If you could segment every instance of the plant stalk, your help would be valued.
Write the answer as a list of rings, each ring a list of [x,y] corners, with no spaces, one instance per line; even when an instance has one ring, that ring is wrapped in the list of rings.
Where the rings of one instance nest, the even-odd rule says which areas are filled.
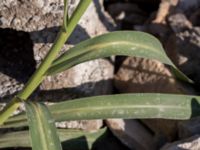
[[[54,60],[57,56],[60,50],[67,40],[73,31],[79,21],[81,17],[84,13],[88,7],[92,0],[80,0],[80,2],[69,20],[67,26],[67,33],[64,29],[66,28],[62,26],[58,35],[52,47],[42,63],[29,80],[22,91],[16,96],[12,99],[10,103],[1,111],[0,116],[0,125],[3,124],[20,105],[21,102],[19,101],[24,101],[28,99],[28,98],[34,91],[39,85],[43,80],[45,76],[44,75],[45,73],[49,68]]]

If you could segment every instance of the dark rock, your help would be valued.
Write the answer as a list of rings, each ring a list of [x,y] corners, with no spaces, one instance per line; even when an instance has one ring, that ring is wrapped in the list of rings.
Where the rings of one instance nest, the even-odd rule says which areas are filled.
[[[199,135],[195,135],[197,136],[193,136],[187,139],[182,140],[174,142],[175,143],[171,143],[166,145],[162,148],[160,149],[163,150],[199,150],[200,148],[200,139]]]

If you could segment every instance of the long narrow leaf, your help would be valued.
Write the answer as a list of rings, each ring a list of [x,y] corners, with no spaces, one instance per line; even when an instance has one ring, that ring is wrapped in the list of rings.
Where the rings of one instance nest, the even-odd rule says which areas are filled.
[[[56,121],[75,120],[95,119],[118,118],[127,118],[125,119],[134,118],[132,119],[140,118],[138,119],[147,118],[154,118],[177,119],[188,119],[192,117],[199,116],[200,114],[200,97],[198,96],[175,95],[169,94],[121,94],[119,95],[101,96],[85,98],[69,101],[59,103],[49,106],[51,112],[53,116]],[[26,116],[22,114],[22,115],[17,116],[9,119],[4,126],[0,126],[3,128],[10,127],[14,127],[23,125],[27,125]]]
[[[200,115],[200,107],[199,103],[200,101],[200,97],[180,95],[160,94],[124,94],[120,95],[100,96],[95,97],[85,98],[78,100],[63,102],[51,106],[50,109],[52,112],[54,118],[58,121],[69,120],[92,119],[120,118],[130,119],[131,118],[154,118],[177,119],[188,119],[193,116],[197,116]]]
[[[32,149],[35,150],[62,150],[61,144],[58,136],[56,130],[55,124],[48,109],[45,105],[38,103],[27,102],[26,104],[25,102],[26,108],[27,116],[29,124],[31,141]]]
[[[102,136],[106,133],[106,128],[102,129],[98,130],[100,131],[90,133],[85,131],[77,130],[62,129],[58,129],[58,134],[63,145],[63,148],[65,148],[72,150],[79,150],[84,147],[84,146],[90,149],[92,148],[92,146],[97,139]],[[19,131],[17,132],[11,132],[3,134],[1,134],[0,139],[0,148],[4,148],[21,147],[31,147],[31,142],[29,138],[29,132],[27,131]],[[88,146],[85,146],[86,144]],[[86,150],[88,150],[87,148]],[[83,140],[84,139],[86,140]],[[67,144],[67,147],[66,146]]]
[[[164,63],[173,67],[176,71],[175,71],[179,78],[183,80],[189,82],[193,82],[189,79],[177,69],[167,56],[162,46],[158,40],[154,37],[146,33],[135,31],[117,31],[111,33],[105,34],[82,42],[74,47],[70,49],[65,53],[54,61],[52,65],[46,74],[51,75],[65,70],[70,68],[71,67],[86,61],[92,60],[94,59],[106,57],[114,55],[119,55],[134,56],[158,60]]]

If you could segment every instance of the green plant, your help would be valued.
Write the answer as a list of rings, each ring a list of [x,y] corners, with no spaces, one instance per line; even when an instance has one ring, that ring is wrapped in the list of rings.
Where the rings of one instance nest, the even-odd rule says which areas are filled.
[[[191,83],[193,82],[179,71],[166,55],[159,41],[151,35],[145,33],[132,31],[123,31],[113,32],[90,39],[80,43],[70,49],[60,57],[56,58],[59,51],[70,35],[84,12],[87,8],[91,1],[92,0],[85,0],[80,2],[73,14],[70,18],[68,18],[67,7],[67,0],[65,0],[64,19],[63,24],[56,40],[50,51],[40,66],[30,79],[23,90],[17,95],[11,101],[3,110],[0,115],[0,128],[13,128],[25,126],[29,126],[31,141],[27,138],[29,135],[27,131],[21,131],[9,133],[0,137],[0,148],[19,146],[32,146],[33,150],[43,149],[62,150],[60,142],[70,138],[86,135],[94,141],[97,136],[95,135],[102,135],[106,129],[101,130],[99,133],[92,134],[67,130],[57,130],[55,126],[55,122],[70,120],[95,119],[118,118],[155,118],[178,119],[187,119],[196,116],[200,114],[199,104],[200,100],[199,96],[192,96],[165,94],[125,94],[93,97],[80,99],[58,103],[51,106],[46,106],[43,104],[30,102],[26,102],[28,98],[46,76],[52,75],[63,71],[83,62],[95,59],[116,55],[124,55],[141,57],[158,60],[170,66],[179,80]],[[19,106],[21,103],[25,103],[27,115],[26,114],[22,114],[8,118]],[[13,136],[18,136],[21,138],[17,139],[12,139]],[[70,146],[69,142],[66,146]],[[21,133],[24,136],[19,136]],[[60,138],[59,141],[58,134]]]

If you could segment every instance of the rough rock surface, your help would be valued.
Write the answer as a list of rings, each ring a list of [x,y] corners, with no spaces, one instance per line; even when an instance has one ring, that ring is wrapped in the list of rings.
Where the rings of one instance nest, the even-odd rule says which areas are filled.
[[[31,1],[31,2],[23,0],[24,1],[10,1],[6,0],[1,3],[0,20],[1,24],[0,25],[1,28],[8,28],[13,30],[22,31],[28,32],[30,39],[33,43],[34,58],[37,64],[39,64],[46,54],[51,46],[58,32],[58,29],[62,21],[63,6],[63,2],[60,0],[47,0],[42,2],[37,0]],[[112,78],[112,65],[108,61],[104,60],[97,60],[92,62],[88,62],[75,67],[69,71],[59,74],[54,77],[48,77],[43,83],[40,90],[52,90],[66,88],[73,88],[79,86],[79,90],[84,93],[91,95],[98,94],[105,94],[110,92],[111,87],[109,81],[105,81]],[[105,18],[105,13],[102,9],[100,1],[94,1],[89,8],[86,13],[81,20],[74,34],[70,39],[68,43],[72,45],[81,41],[85,39],[99,35],[106,32],[112,28]],[[21,87],[23,86],[16,82],[11,82],[11,89],[6,92],[12,94],[18,90],[12,91],[12,84]],[[74,9],[78,1],[71,1],[70,10],[71,14]],[[7,88],[2,86],[5,84],[0,84],[2,89],[6,89]],[[65,50],[70,46],[65,45]],[[100,81],[99,85],[95,83]],[[104,90],[101,89],[103,84]],[[46,95],[49,93],[45,93]]]
[[[144,23],[138,24],[133,21],[128,27],[132,25],[134,29],[148,32],[153,34],[158,37],[165,47],[167,53],[176,65],[180,67],[185,73],[197,83],[199,88],[199,52],[200,48],[199,41],[199,25],[200,27],[199,18],[200,11],[198,9],[200,2],[199,0],[163,0],[157,13],[152,13],[148,20]],[[123,63],[115,78],[115,83],[119,92],[154,92],[188,94],[196,94],[193,88],[188,85],[183,85],[175,80],[171,73],[169,71],[167,67],[162,64],[155,61],[150,61],[143,59],[131,58],[127,58]],[[145,125],[155,133],[155,138],[160,147],[165,143],[176,140],[178,135],[182,138],[189,137],[199,133],[198,118],[192,120],[184,121],[157,119],[141,120]],[[126,16],[126,10],[124,15],[122,10],[116,18],[123,21]],[[192,146],[188,148],[179,148],[182,149],[192,149]],[[124,123],[126,121],[120,120],[120,121]],[[133,12],[138,9],[134,8]],[[115,13],[120,9],[116,9]],[[140,20],[141,16],[137,18]],[[132,139],[132,145],[134,142]]]
[[[179,133],[178,131],[179,135],[178,133],[180,139],[188,138],[197,134],[199,134],[200,136],[200,117],[195,117],[197,118],[192,118],[192,119],[180,122],[178,125]]]
[[[59,26],[62,24],[63,8],[63,0],[43,0],[45,1],[35,0],[30,1],[24,0],[3,0],[0,4],[0,31],[8,40],[3,43],[0,42],[4,48],[0,50],[0,97],[1,101],[11,97],[14,94],[21,90],[24,84],[40,63],[50,48],[59,30]],[[113,65],[106,59],[99,59],[78,65],[69,70],[52,77],[47,77],[42,84],[37,92],[35,97],[44,100],[55,101],[87,95],[98,95],[111,93],[112,89],[111,82],[113,75]],[[108,21],[109,16],[105,12],[102,7],[102,1],[94,0],[82,18],[72,36],[62,50],[63,51],[75,44],[83,40],[105,33],[109,30],[113,30],[113,23]],[[70,15],[79,1],[79,0],[71,0],[69,7]],[[22,40],[22,42],[16,42],[19,46],[8,47],[15,41],[19,41]],[[11,55],[18,57],[10,60],[6,59]],[[21,60],[25,52],[29,52],[27,57]],[[6,48],[8,55],[6,58],[3,54]],[[16,76],[14,70],[19,70],[20,74]],[[22,68],[21,66],[31,63],[28,67]],[[25,46],[21,49],[22,44],[25,43]],[[12,39],[16,34],[18,36]],[[15,55],[20,52],[19,56]],[[10,35],[6,35],[9,31]]]
[[[158,141],[155,141],[159,144],[157,145],[161,145],[164,142],[172,141],[176,139],[178,133],[177,129],[178,131],[178,123],[180,123],[176,120],[157,119],[142,119],[141,121],[155,133],[155,139]]]
[[[126,145],[131,149],[135,150],[154,150],[156,147],[154,141],[153,136],[139,121],[135,120],[131,120],[115,119],[109,119],[105,121],[109,127],[114,134],[115,135]]]
[[[185,93],[189,93],[193,92],[184,87],[185,86],[178,82],[167,67],[159,61],[140,58],[133,57],[129,57],[125,59],[117,73],[115,77],[115,83],[116,87],[120,92],[125,93],[160,93],[172,93],[179,94]],[[147,119],[145,120],[141,120],[145,125],[155,133],[155,138],[157,141],[159,146],[163,144],[159,142],[162,142],[173,141],[176,137],[178,133],[177,123],[180,121],[171,120],[157,119]],[[162,137],[162,140],[158,139],[158,137]]]
[[[198,0],[189,0],[191,1],[185,0],[178,0],[180,1],[179,8],[180,8],[185,11],[190,10],[188,9],[192,10],[197,9],[200,5],[200,1]]]
[[[161,93],[184,93],[184,88],[178,83],[169,70],[165,65],[160,62],[159,61],[146,59],[133,57],[128,57],[123,63],[120,68],[115,77],[115,83],[116,87],[120,92],[127,93],[133,92],[136,93],[141,93],[139,92],[145,93],[150,92],[150,93],[154,92]]]
[[[161,150],[199,150],[200,148],[200,136],[198,135],[191,137],[187,139],[179,141],[165,145],[162,149],[161,147]]]
[[[192,25],[192,24],[183,13],[175,13],[168,18],[169,23],[174,33],[171,37],[168,42],[169,43],[166,47],[168,51],[173,51],[175,55],[172,58],[174,61],[180,68],[183,72],[194,80],[196,84],[200,85],[199,80],[200,76],[199,71],[200,70],[199,66],[200,60],[199,62],[200,54],[199,56],[200,40],[200,27],[198,26],[196,27]]]
[[[128,3],[117,2],[119,3],[114,3],[109,5],[107,9],[110,14],[116,21],[119,25],[119,26],[123,26],[123,24],[143,24],[147,18],[147,13],[140,9],[139,6],[133,3],[127,2]]]
[[[165,23],[167,15],[173,10],[173,6],[174,7],[178,4],[179,0],[161,0],[161,2],[159,6],[159,7],[155,20],[153,20],[153,23],[158,23],[156,24],[161,23]]]
[[[72,129],[70,128],[76,129],[80,129],[91,132],[95,131],[99,129],[103,126],[103,124],[102,120],[81,120],[79,121],[67,121],[67,122],[65,121],[57,123],[56,124],[57,127],[62,128],[67,128]]]

